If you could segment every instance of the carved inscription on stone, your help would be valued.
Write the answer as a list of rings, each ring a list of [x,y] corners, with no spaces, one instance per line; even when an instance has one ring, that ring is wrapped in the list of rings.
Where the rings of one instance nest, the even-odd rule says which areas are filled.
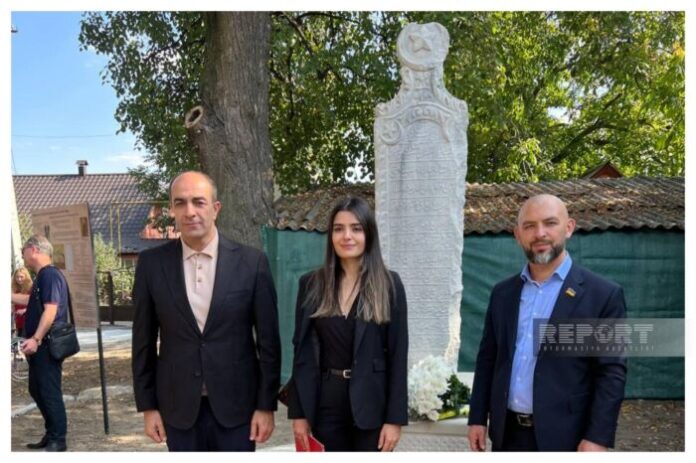
[[[408,24],[399,35],[397,46],[402,82],[399,92],[390,102],[378,105],[375,111],[376,211],[383,253],[388,266],[400,274],[406,288],[409,307],[410,363],[414,363],[429,354],[444,355],[455,368],[459,349],[461,283],[461,259],[463,248],[463,212],[465,193],[468,113],[466,103],[450,95],[443,84],[443,65],[449,46],[449,36],[442,24]]]

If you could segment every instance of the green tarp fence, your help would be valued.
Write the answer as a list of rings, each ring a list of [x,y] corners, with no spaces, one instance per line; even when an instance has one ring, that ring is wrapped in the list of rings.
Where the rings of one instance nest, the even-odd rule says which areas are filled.
[[[684,232],[642,229],[628,231],[612,230],[575,234],[568,243],[568,249],[574,261],[620,284],[624,289],[629,318],[684,318]],[[486,234],[465,236],[463,259],[463,282],[461,343],[458,366],[459,371],[473,371],[485,313],[490,292],[495,283],[521,270],[524,264],[524,256],[510,234]],[[269,257],[278,295],[279,317],[283,350],[282,377],[284,382],[290,377],[292,356],[292,339],[298,280],[301,275],[322,265],[326,235],[315,232],[280,230],[264,227],[262,233],[265,249]],[[629,369],[626,396],[631,398],[684,399],[684,358],[628,358]]]

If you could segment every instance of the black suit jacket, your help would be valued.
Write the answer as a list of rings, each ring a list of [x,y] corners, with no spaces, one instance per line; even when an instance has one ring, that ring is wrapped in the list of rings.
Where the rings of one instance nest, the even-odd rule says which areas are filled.
[[[396,272],[391,272],[394,287],[390,295],[390,322],[382,325],[357,319],[354,338],[353,362],[349,390],[353,418],[358,428],[365,429],[377,429],[385,423],[408,425],[407,384],[407,367],[408,339],[406,295],[400,278]],[[315,422],[320,391],[320,363],[319,340],[310,315],[317,310],[316,306],[304,304],[310,272],[300,278],[296,309],[296,322],[293,340],[294,348],[293,371],[289,386],[288,415],[289,419],[306,418],[312,428]]]
[[[280,371],[280,344],[275,290],[267,258],[262,252],[233,242],[219,234],[218,260],[211,304],[204,331],[200,331],[187,298],[182,259],[182,245],[179,240],[142,252],[139,257],[135,277],[134,290],[135,314],[132,339],[132,364],[135,398],[138,411],[158,409],[166,423],[179,429],[188,429],[194,424],[198,414],[204,380],[213,414],[220,424],[229,428],[250,422],[254,410],[276,410]],[[156,346],[159,333],[159,352]]]
[[[613,447],[618,416],[623,398],[626,374],[625,357],[566,357],[550,355],[542,352],[537,359],[534,375],[533,394],[533,415],[537,445],[540,450],[574,451],[582,438],[609,447]],[[486,425],[490,418],[489,434],[494,446],[502,445],[512,365],[515,351],[520,297],[523,285],[520,275],[516,275],[495,286],[491,295],[476,365],[470,408],[469,424]],[[577,265],[573,264],[562,286],[549,322],[573,318],[625,318],[625,302],[621,287]],[[566,293],[567,288],[572,288],[571,294]]]

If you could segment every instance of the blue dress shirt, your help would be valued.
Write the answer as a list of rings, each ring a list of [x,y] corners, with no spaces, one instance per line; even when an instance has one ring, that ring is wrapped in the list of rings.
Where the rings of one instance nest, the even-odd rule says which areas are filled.
[[[532,279],[527,264],[521,272],[521,277],[524,282],[520,300],[516,342],[508,398],[508,409],[520,413],[533,414],[533,380],[537,357],[537,350],[535,349],[533,337],[534,319],[549,320],[564,281],[572,265],[572,259],[567,252],[566,257],[549,278],[544,283],[538,283]]]

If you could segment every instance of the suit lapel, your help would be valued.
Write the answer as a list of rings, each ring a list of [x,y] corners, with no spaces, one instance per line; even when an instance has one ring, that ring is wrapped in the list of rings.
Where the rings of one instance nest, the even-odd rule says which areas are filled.
[[[186,286],[183,267],[183,254],[181,241],[179,239],[174,246],[174,251],[166,254],[166,258],[162,260],[162,270],[172,295],[173,303],[193,329],[199,334],[201,333],[196,321],[186,293]]]
[[[357,311],[361,303],[360,296],[359,294],[354,303],[356,306],[351,308],[351,310],[356,310],[356,317],[354,337],[353,356],[354,358],[358,358],[357,357],[358,350],[363,339],[368,326],[368,322],[364,321],[361,317],[357,315]]]
[[[505,308],[503,315],[505,319],[505,335],[508,345],[508,350],[509,358],[512,359],[515,352],[518,327],[519,311],[521,299],[521,294],[524,283],[521,277],[519,277],[513,280],[513,285],[508,289],[509,293],[502,298],[503,301],[511,301],[509,306]]]
[[[298,345],[302,345],[304,340],[305,336],[310,336],[310,341],[316,365],[318,367],[320,363],[320,346],[318,336],[315,330],[311,330],[312,320],[310,317],[315,309],[305,304],[303,304],[301,308],[302,312],[302,323],[298,340]]]
[[[306,287],[298,287],[298,293],[300,293],[304,296],[300,301],[302,313],[302,322],[298,339],[298,344],[301,345],[310,328],[311,322],[310,316],[317,309],[309,304],[307,304],[305,300],[307,294],[309,290],[309,282],[305,282]],[[298,294],[298,298],[300,295]]]
[[[357,359],[357,353],[361,342],[364,336],[368,323],[358,316],[356,319],[355,326],[353,353],[353,357]]]
[[[224,302],[226,293],[230,290],[229,277],[238,274],[240,254],[238,251],[239,246],[228,240],[219,233],[218,252],[218,257],[216,265],[215,278],[212,296],[209,311],[204,328],[203,333],[207,333],[214,322],[225,310]]]
[[[573,264],[564,281],[559,292],[554,308],[549,319],[549,325],[568,320],[582,298],[584,292],[582,275],[575,265]],[[540,357],[544,355],[545,351],[539,346],[537,353]]]
[[[565,320],[569,318],[573,310],[581,299],[584,293],[583,283],[584,283],[582,276],[577,267],[573,263],[562,286],[550,317],[549,322],[553,323],[560,320]]]
[[[302,323],[298,340],[298,344],[302,344],[305,336],[312,336],[310,341],[312,344],[316,362],[319,366],[320,358],[320,350],[318,336],[315,331],[312,330],[310,334],[312,320],[310,317],[316,309],[306,304],[302,306],[303,313],[302,318]],[[357,356],[358,349],[363,338],[368,325],[362,318],[356,317],[355,331],[354,335],[353,352],[354,359]],[[355,304],[359,304],[359,295],[354,303]]]

